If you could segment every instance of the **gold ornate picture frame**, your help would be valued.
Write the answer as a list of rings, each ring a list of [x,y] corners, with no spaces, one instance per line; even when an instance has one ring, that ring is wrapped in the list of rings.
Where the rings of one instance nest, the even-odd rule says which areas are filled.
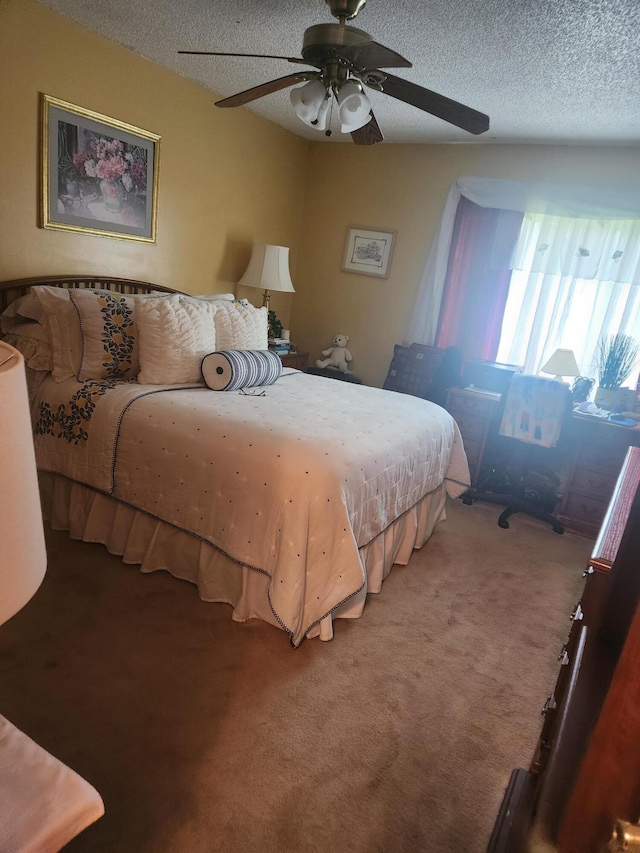
[[[388,277],[396,231],[383,231],[354,227],[349,227],[342,270],[350,272],[384,278]]]
[[[156,233],[160,136],[124,122],[43,94],[41,98],[42,210],[41,226],[45,228],[155,243]]]

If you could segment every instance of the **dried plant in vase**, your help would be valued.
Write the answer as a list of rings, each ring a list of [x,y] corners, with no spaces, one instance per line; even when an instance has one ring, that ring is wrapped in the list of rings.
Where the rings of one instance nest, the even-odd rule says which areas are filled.
[[[598,349],[597,363],[599,378],[599,387],[607,389],[620,388],[629,376],[637,361],[640,353],[640,345],[638,341],[629,335],[621,334],[617,334],[601,339]]]
[[[597,366],[599,381],[595,402],[606,409],[613,410],[625,405],[627,395],[621,392],[623,384],[629,376],[637,363],[640,352],[640,343],[630,335],[618,333],[601,339],[599,343],[597,355]]]

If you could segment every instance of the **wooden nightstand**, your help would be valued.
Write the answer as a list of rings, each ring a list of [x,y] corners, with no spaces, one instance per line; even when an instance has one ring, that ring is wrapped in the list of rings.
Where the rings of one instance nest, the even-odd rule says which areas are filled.
[[[294,368],[303,371],[308,367],[309,353],[302,351],[298,351],[284,355],[280,355],[283,367]]]

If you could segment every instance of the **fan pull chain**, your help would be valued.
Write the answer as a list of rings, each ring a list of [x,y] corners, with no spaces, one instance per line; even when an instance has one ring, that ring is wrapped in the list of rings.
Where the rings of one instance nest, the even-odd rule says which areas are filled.
[[[330,105],[330,110],[329,114],[328,127],[324,134],[328,137],[332,136],[331,126],[333,109],[334,97],[329,93],[330,100],[331,98]],[[331,92],[331,90],[328,91]]]

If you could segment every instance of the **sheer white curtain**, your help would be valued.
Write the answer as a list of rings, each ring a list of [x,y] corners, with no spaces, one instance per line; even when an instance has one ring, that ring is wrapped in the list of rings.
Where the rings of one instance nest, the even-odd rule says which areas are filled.
[[[456,212],[460,197],[464,196],[482,207],[592,220],[640,220],[640,193],[632,187],[591,186],[543,182],[511,181],[460,175],[453,183],[446,199],[441,221],[435,234],[418,289],[408,331],[408,341],[432,345],[435,340]]]
[[[620,332],[640,339],[640,219],[626,220],[575,219],[550,215],[526,213],[516,251],[497,359],[501,361],[522,365],[527,373],[535,373],[559,346],[573,350],[582,375],[597,378],[596,361],[599,340],[604,336]],[[637,369],[628,382],[635,384],[638,373]]]

